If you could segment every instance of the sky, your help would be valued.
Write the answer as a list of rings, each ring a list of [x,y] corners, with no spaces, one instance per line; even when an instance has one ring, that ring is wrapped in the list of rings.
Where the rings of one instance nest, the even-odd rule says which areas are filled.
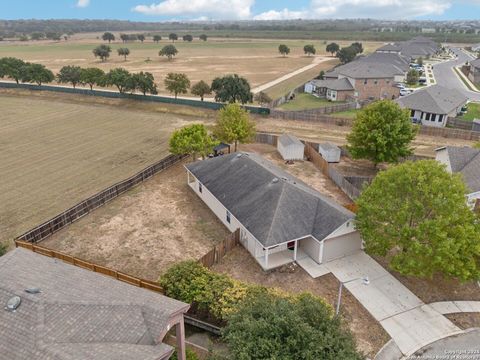
[[[298,19],[354,18],[403,19],[412,20],[419,19],[437,20],[480,19],[480,0],[292,0],[145,0],[0,0],[1,19],[105,19],[117,19],[137,21],[202,20],[248,20],[252,19],[269,20]]]

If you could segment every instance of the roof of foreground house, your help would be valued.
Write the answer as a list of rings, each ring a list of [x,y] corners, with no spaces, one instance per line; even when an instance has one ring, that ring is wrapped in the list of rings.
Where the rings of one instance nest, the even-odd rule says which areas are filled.
[[[174,349],[161,342],[171,318],[188,310],[188,305],[153,292],[130,285],[97,273],[92,272],[24,249],[18,248],[0,257],[0,301],[4,304],[15,295],[21,297],[21,304],[14,313],[0,309],[0,357],[5,359],[28,360],[82,360],[86,359],[105,360],[159,360],[169,356]],[[41,292],[37,294],[29,294],[25,290],[32,287],[39,288]]]
[[[349,220],[354,218],[354,214],[308,186],[304,183],[256,154],[248,153],[235,153],[228,155],[205,160],[186,165],[186,167],[240,223],[266,247],[272,246],[308,236],[314,236],[317,240],[322,240]]]
[[[345,78],[340,78],[342,79],[336,79],[316,80],[312,80],[313,84],[317,87],[325,88],[337,91],[347,91],[354,90],[354,88],[349,79]]]
[[[438,85],[433,85],[421,90],[416,91],[409,95],[400,98],[396,100],[402,107],[414,110],[417,110],[429,113],[442,114],[448,114],[467,102],[468,98],[459,91],[455,89],[451,89]]]
[[[459,147],[449,146],[436,150],[446,150],[452,172],[457,173],[457,172],[462,174],[465,182],[471,192],[476,192],[480,191],[480,149],[476,149],[468,147]]]

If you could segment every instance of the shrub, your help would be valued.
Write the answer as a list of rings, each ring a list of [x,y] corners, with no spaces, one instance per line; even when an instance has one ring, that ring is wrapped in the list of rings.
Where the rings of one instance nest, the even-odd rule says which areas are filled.
[[[197,354],[194,351],[189,349],[190,348],[186,348],[186,360],[199,360],[199,358]],[[178,360],[178,357],[176,349],[169,360]]]
[[[0,242],[0,256],[3,256],[7,251],[7,246],[4,244]]]

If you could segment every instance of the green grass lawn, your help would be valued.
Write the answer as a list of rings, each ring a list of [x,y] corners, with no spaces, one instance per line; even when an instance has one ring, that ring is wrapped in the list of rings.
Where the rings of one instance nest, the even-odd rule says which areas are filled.
[[[466,114],[465,114],[461,117],[463,120],[472,121],[475,119],[480,119],[480,103],[469,103],[468,106],[468,110]]]
[[[280,106],[280,109],[293,111],[298,110],[303,110],[314,109],[334,105],[338,103],[338,102],[335,103],[327,100],[318,98],[310,94],[305,93],[301,93],[296,96],[295,100],[290,101]]]
[[[355,118],[358,111],[357,109],[352,109],[350,110],[329,114],[329,116],[341,118]]]

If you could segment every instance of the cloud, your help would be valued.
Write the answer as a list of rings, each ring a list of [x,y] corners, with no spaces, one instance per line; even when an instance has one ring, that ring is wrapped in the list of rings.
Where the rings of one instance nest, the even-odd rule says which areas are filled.
[[[308,9],[300,11],[293,11],[288,9],[284,9],[280,11],[272,10],[257,15],[253,18],[260,20],[278,20],[302,18],[307,19],[336,18],[371,18],[400,19],[415,18],[430,15],[440,15],[450,8],[453,0],[312,0]]]
[[[76,4],[76,7],[80,8],[84,8],[89,6],[90,2],[90,0],[78,0]]]
[[[133,11],[147,15],[170,15],[193,16],[197,18],[224,19],[248,19],[252,17],[251,10],[255,0],[166,0],[157,4],[145,5],[139,5],[133,8]]]

